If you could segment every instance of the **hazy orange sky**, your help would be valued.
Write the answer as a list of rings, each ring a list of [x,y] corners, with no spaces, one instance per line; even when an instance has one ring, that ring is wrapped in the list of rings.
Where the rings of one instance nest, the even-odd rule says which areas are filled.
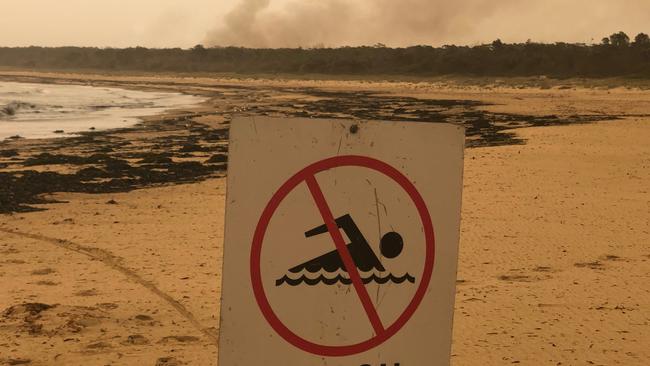
[[[383,43],[393,46],[405,46],[417,44],[477,44],[500,38],[505,41],[540,41],[597,42],[605,35],[622,29],[632,36],[641,31],[650,33],[650,0],[348,0],[114,0],[110,1],[76,0],[0,0],[2,16],[0,23],[0,46],[25,46],[32,45],[55,46],[68,45],[110,47],[142,46],[153,47],[190,47],[198,43],[270,47],[323,45],[330,46]]]

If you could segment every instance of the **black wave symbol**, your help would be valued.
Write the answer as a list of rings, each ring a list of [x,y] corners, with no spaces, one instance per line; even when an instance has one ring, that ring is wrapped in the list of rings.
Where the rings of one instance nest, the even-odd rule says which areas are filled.
[[[333,278],[328,278],[321,274],[316,278],[312,279],[303,275],[296,279],[292,279],[286,275],[276,281],[276,286],[280,286],[285,283],[290,286],[297,286],[303,283],[309,286],[314,286],[320,283],[327,285],[333,285],[337,283],[348,285],[352,284],[351,278],[346,278],[339,274]],[[373,282],[380,284],[384,284],[390,281],[397,284],[400,284],[406,281],[411,283],[415,283],[415,278],[407,273],[401,277],[397,277],[392,274],[389,274],[385,277],[380,277],[373,274],[368,277],[362,278],[362,283],[367,284]]]

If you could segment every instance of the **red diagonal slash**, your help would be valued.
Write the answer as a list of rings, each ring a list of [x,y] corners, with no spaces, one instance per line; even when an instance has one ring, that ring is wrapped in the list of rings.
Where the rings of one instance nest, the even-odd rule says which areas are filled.
[[[385,329],[367,291],[352,257],[339,230],[332,213],[327,203],[320,187],[314,176],[310,175],[305,180],[329,232],[336,246],[338,252],[349,275],[351,280],[377,336],[385,332]]]

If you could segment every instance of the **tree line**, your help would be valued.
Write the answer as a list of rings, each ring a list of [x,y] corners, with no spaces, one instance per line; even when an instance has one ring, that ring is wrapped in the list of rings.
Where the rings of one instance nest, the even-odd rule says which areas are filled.
[[[68,47],[49,48],[43,47],[0,47],[0,66],[28,69],[134,71],[196,73],[287,74],[371,75],[439,76],[444,75],[491,76],[531,76],[544,75],[556,77],[604,77],[621,76],[650,78],[650,37],[642,32],[632,39],[622,31],[602,39],[600,44],[558,43],[543,43],[531,42],[507,44],[497,39],[493,43],[474,46],[447,45],[442,47],[420,46],[401,48],[390,48],[380,44],[372,46],[329,48],[254,49],[235,47],[206,47],[198,45],[190,49],[171,48],[167,49],[150,49],[142,47],[120,49],[114,48]]]

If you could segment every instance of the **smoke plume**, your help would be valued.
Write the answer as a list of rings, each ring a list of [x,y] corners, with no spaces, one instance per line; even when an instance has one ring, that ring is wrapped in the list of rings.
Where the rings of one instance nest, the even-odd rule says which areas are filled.
[[[561,41],[591,43],[612,32],[623,30],[631,34],[640,31],[650,32],[645,26],[650,23],[650,0],[574,0],[570,2],[563,0],[307,0],[241,0],[225,17],[216,28],[209,31],[203,43],[210,46],[278,47],[300,47],[386,44],[390,46],[461,44],[472,44],[488,42],[498,38],[511,42],[522,42],[528,39],[548,42]]]

